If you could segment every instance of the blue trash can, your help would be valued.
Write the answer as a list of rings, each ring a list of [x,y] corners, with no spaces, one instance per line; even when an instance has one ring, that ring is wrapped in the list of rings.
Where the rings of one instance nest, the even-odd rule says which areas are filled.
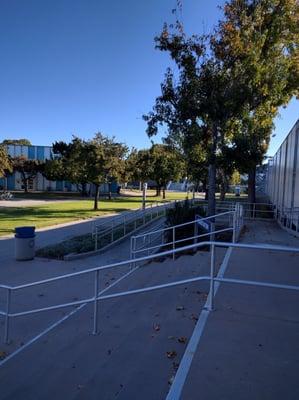
[[[35,227],[33,226],[26,226],[22,227],[19,227],[15,228],[15,254],[16,260],[30,260],[34,258],[35,252]]]

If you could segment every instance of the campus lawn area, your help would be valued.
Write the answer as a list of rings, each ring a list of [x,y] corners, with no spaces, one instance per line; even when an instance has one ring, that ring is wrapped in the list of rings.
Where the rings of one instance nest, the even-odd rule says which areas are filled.
[[[93,199],[83,200],[67,201],[47,204],[24,207],[0,207],[0,236],[7,235],[13,233],[16,226],[32,225],[38,228],[50,226],[78,220],[86,219],[102,215],[122,212],[127,210],[141,208],[141,196],[134,196],[130,197],[117,197],[113,200],[99,199],[99,211],[93,211]],[[186,199],[186,193],[169,192],[165,200]],[[162,201],[162,198],[153,196],[155,197],[147,197],[147,204],[154,203],[157,201]],[[30,193],[25,197],[28,199],[35,198]],[[55,199],[51,195],[51,201]]]

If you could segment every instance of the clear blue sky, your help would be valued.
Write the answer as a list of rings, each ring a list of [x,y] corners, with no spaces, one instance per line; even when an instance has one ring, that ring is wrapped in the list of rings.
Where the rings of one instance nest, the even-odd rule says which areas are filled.
[[[146,126],[141,117],[151,109],[155,98],[160,92],[160,86],[166,67],[170,65],[168,56],[154,49],[154,36],[160,33],[164,22],[174,20],[170,10],[175,7],[175,0],[11,0],[0,0],[0,140],[7,138],[28,138],[34,144],[51,145],[54,140],[69,141],[73,134],[90,139],[96,131],[101,131],[138,148],[149,146],[150,142],[145,133]],[[208,32],[221,14],[217,7],[223,0],[184,0],[183,20],[186,31],[190,33]],[[298,102],[293,101],[281,114],[269,154],[273,154],[298,117]]]

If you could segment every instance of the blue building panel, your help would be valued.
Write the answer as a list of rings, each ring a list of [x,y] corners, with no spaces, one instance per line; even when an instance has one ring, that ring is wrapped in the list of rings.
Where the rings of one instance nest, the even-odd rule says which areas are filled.
[[[35,158],[35,147],[33,146],[28,146],[28,159],[30,159],[34,160]]]
[[[15,188],[15,176],[13,173],[12,175],[8,175],[7,178],[7,190],[14,190]]]
[[[63,191],[63,181],[56,181],[56,191]]]
[[[42,146],[37,146],[37,160],[42,160],[40,161],[44,160],[44,147]]]

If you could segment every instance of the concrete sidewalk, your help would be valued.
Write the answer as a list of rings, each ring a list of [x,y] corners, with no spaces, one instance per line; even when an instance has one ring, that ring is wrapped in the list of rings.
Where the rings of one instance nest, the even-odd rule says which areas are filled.
[[[299,363],[299,293],[294,291],[232,284],[222,284],[216,296],[215,310],[210,314],[184,386],[181,399],[186,400],[210,400],[215,399],[230,400],[234,399],[243,400],[295,400],[299,399],[299,383],[298,379]],[[299,254],[256,250],[234,249],[226,272],[225,277],[287,284],[299,285]],[[299,247],[299,240],[279,228],[275,222],[250,222],[242,242],[253,243],[261,242]]]
[[[130,400],[134,399],[151,400],[165,399],[172,381],[206,300],[209,286],[208,281],[190,284],[142,294],[107,300],[99,302],[100,317],[99,326],[100,334],[95,336],[90,334],[92,327],[92,305],[87,306],[9,360],[0,368],[1,400],[35,399],[44,400],[61,399]],[[216,296],[215,311],[210,315],[183,389],[182,400],[212,399],[299,399],[297,372],[299,367],[298,325],[298,294],[279,290],[222,284]],[[298,257],[284,253],[275,254],[269,251],[233,250],[225,276],[288,283],[299,284]],[[152,263],[142,267],[112,289],[112,291],[127,290],[195,276],[208,274],[210,253],[199,252],[194,256],[184,256],[174,261],[169,259],[161,263]],[[258,242],[288,245],[299,247],[299,241],[283,231],[273,222],[250,222],[243,238],[245,242]],[[83,296],[92,289],[92,281],[79,280],[72,285],[61,284],[43,292],[44,296],[39,297],[39,292],[31,292],[16,299],[15,307],[23,307],[26,300],[41,305],[53,298],[57,301],[73,298],[72,288]],[[33,316],[14,325],[13,341],[20,347],[20,333],[28,335],[30,329],[36,329],[40,316]],[[218,269],[226,251],[218,248],[216,262]],[[108,277],[102,276],[100,280],[103,288]]]

